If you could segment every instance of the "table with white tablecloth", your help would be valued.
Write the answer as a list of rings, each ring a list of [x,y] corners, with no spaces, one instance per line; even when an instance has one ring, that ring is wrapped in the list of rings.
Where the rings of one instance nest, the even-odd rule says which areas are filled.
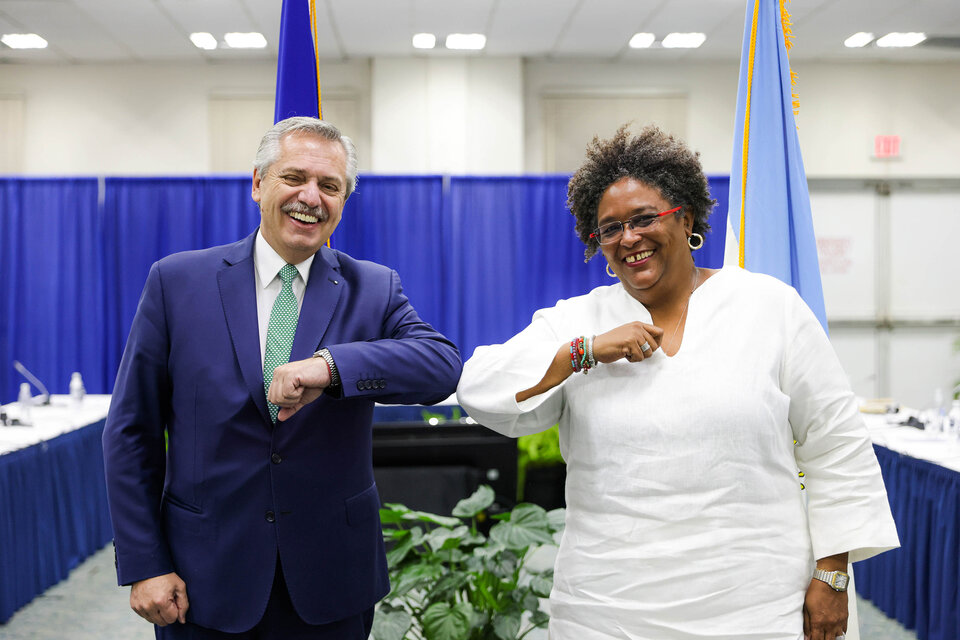
[[[957,640],[960,636],[960,465],[960,443],[955,436],[898,425],[905,420],[903,414],[866,416],[900,537],[901,548],[855,564],[858,594],[870,600],[886,614],[917,633],[919,640]]]
[[[30,414],[31,425],[0,426],[0,626],[21,607],[67,576],[69,571],[112,539],[104,478],[101,439],[110,396],[88,396],[78,403],[65,396],[53,396],[49,405],[32,407]],[[18,405],[4,407],[10,418],[21,419]]]

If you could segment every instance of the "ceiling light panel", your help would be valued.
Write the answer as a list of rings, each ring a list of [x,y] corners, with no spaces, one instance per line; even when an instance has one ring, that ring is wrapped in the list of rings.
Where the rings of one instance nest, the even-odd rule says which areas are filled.
[[[859,48],[868,44],[874,40],[874,34],[866,32],[858,32],[848,37],[844,42],[844,46],[848,48]]]
[[[486,44],[486,35],[477,33],[453,33],[448,35],[445,40],[445,45],[447,49],[458,50],[482,50]]]
[[[915,46],[926,39],[926,34],[917,32],[892,32],[880,37],[876,42],[877,47],[897,47],[899,48]]]
[[[412,40],[412,46],[417,49],[433,49],[436,45],[436,36],[431,33],[418,33],[413,35]]]
[[[691,49],[700,47],[705,42],[706,38],[705,33],[693,32],[683,33],[675,32],[666,35],[660,44],[665,48],[684,48]]]
[[[655,34],[641,32],[639,33],[635,33],[631,38],[628,44],[630,48],[637,49],[648,48],[655,42]]]
[[[207,32],[196,32],[190,34],[190,40],[196,47],[205,50],[213,50],[217,48],[218,43],[215,37],[211,34]]]
[[[48,45],[48,41],[37,34],[31,33],[21,34],[23,33],[12,33],[0,35],[0,42],[13,49],[45,49]]]
[[[265,37],[260,32],[231,32],[224,34],[224,41],[230,48],[239,49],[258,49],[265,48],[267,44]]]

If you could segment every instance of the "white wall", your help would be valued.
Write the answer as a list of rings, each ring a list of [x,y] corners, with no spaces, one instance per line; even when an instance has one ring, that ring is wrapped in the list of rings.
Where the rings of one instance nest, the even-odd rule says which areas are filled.
[[[213,96],[274,96],[275,64],[219,65],[6,65],[0,66],[0,95],[23,99],[23,156],[13,162],[15,173],[39,175],[145,175],[202,174],[210,171],[210,126],[207,101]],[[354,90],[366,96],[369,92],[369,64],[365,61],[325,65],[324,89]],[[251,163],[256,148],[249,149]]]
[[[523,61],[518,58],[425,57],[323,62],[322,77],[324,94],[348,96],[358,104],[360,131],[347,132],[359,141],[362,169],[391,173],[538,173],[543,171],[542,95],[564,93],[682,94],[688,96],[687,138],[700,153],[707,173],[729,173],[738,70],[736,64],[633,64],[596,61]],[[0,99],[23,98],[22,153],[14,145],[0,145],[0,152],[23,154],[0,165],[19,173],[49,175],[80,174],[192,174],[210,172],[210,128],[207,100],[212,96],[273,96],[274,64],[0,66]],[[800,138],[809,177],[960,177],[960,64],[887,64],[835,65],[799,62]],[[872,160],[873,137],[878,134],[902,135],[902,158],[891,161]],[[0,136],[11,136],[8,116],[0,121]]]
[[[845,65],[800,62],[793,67],[798,74],[799,112],[799,133],[808,177],[886,177],[893,176],[960,177],[960,64],[873,64]],[[526,155],[525,162],[527,172],[543,171],[543,137],[540,97],[545,93],[579,93],[620,91],[639,94],[680,93],[688,95],[687,142],[699,152],[707,174],[728,174],[730,170],[739,63],[706,65],[613,63],[598,61],[527,61],[524,68]],[[872,158],[874,135],[901,135],[902,159],[881,161]]]
[[[447,58],[374,59],[372,67],[371,98],[373,151],[372,168],[375,173],[518,174],[523,172],[523,109],[521,61],[517,58]]]

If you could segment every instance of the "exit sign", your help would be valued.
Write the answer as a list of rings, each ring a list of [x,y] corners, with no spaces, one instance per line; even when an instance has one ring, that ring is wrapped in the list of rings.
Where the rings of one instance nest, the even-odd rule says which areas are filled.
[[[900,136],[894,135],[876,135],[874,143],[874,158],[892,158],[899,157],[900,153]]]

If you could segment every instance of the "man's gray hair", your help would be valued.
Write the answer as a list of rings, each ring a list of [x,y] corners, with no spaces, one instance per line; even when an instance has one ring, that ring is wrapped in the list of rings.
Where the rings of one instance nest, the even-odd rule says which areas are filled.
[[[321,137],[325,139],[340,142],[346,154],[347,199],[356,189],[358,165],[356,146],[349,137],[342,135],[339,129],[332,124],[319,119],[310,117],[296,116],[279,121],[269,130],[264,134],[257,151],[254,164],[260,176],[263,177],[272,164],[276,162],[280,154],[280,144],[283,137],[296,132],[304,132]]]

